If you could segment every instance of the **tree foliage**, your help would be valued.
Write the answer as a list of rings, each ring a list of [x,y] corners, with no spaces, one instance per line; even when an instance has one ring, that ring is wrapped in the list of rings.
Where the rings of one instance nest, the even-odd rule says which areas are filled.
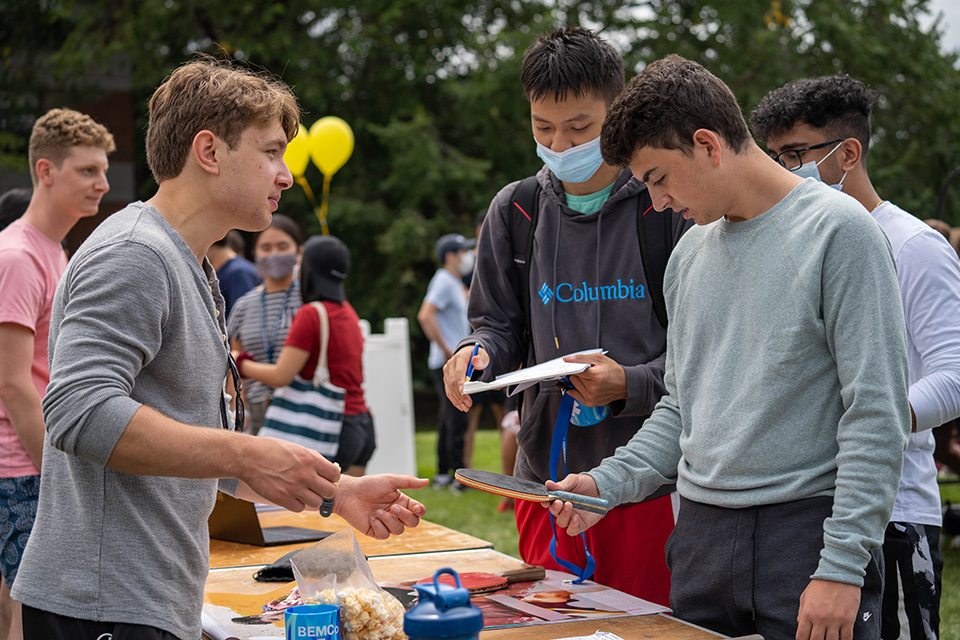
[[[351,246],[354,265],[347,292],[360,314],[378,325],[384,317],[402,315],[413,320],[433,268],[432,246],[440,234],[455,230],[472,236],[475,217],[501,186],[539,168],[529,128],[528,108],[519,85],[520,60],[536,35],[568,22],[596,29],[623,53],[630,75],[669,52],[700,61],[730,85],[746,113],[769,91],[797,77],[845,72],[865,81],[883,96],[875,115],[875,140],[870,152],[871,174],[880,193],[923,218],[932,217],[940,186],[960,160],[955,140],[960,127],[960,76],[955,55],[941,54],[939,26],[925,31],[918,21],[929,0],[674,0],[566,2],[562,0],[238,0],[227,4],[210,0],[11,0],[0,5],[0,164],[25,168],[26,137],[34,119],[53,102],[92,100],[90,71],[110,65],[127,65],[137,108],[136,132],[144,130],[148,95],[171,70],[200,50],[276,73],[296,89],[307,125],[327,114],[348,120],[357,135],[354,156],[333,179],[330,204],[331,230]],[[280,210],[300,220],[311,234],[320,229],[299,186],[285,193]],[[140,148],[137,153],[140,196],[148,196],[154,188]],[[950,203],[944,217],[960,225],[960,206]],[[306,178],[318,188],[322,176],[311,166]],[[415,327],[418,353],[424,343]]]

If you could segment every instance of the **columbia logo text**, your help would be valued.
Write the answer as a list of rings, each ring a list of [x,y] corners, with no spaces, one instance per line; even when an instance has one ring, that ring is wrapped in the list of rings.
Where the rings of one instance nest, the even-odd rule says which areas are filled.
[[[546,282],[539,289],[538,294],[545,306],[554,297],[560,303],[575,302],[583,302],[603,300],[645,299],[645,285],[636,283],[632,277],[625,283],[622,278],[618,278],[614,284],[591,286],[584,281],[578,284],[569,283],[565,282],[557,285],[552,291]]]

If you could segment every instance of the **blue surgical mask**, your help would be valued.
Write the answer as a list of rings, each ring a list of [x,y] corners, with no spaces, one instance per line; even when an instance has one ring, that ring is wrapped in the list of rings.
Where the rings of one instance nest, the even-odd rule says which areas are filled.
[[[591,178],[603,162],[600,150],[600,140],[599,136],[589,142],[572,147],[562,152],[556,152],[536,141],[538,155],[546,165],[562,182],[573,183],[579,183],[584,182]]]
[[[819,165],[832,155],[842,144],[840,141],[820,162],[812,161],[803,164],[791,172],[802,178],[813,178],[818,181],[823,182],[822,178],[819,171]],[[842,192],[842,184],[847,174],[846,170],[839,183],[829,186]]]

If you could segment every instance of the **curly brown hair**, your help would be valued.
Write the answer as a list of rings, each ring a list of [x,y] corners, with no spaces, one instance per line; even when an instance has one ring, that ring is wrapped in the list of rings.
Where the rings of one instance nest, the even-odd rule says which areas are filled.
[[[737,154],[753,141],[735,96],[726,84],[698,63],[671,54],[649,65],[629,82],[626,88],[611,105],[601,132],[601,149],[604,160],[612,166],[627,166],[636,150],[645,147],[679,150],[689,153],[693,145],[693,133],[699,129],[708,129],[718,134]]]
[[[179,67],[163,82],[150,99],[148,128],[146,138],[147,161],[157,183],[177,177],[182,171],[195,136],[201,131],[208,130],[234,148],[246,128],[280,123],[289,142],[296,135],[300,118],[300,109],[292,90],[283,82],[263,72],[256,72],[216,60],[209,56],[202,56]]]
[[[856,138],[860,143],[865,157],[870,146],[872,110],[878,99],[878,94],[862,82],[844,74],[816,77],[798,79],[768,93],[750,114],[750,122],[756,138],[765,144],[770,137],[784,134],[799,123],[805,123],[815,128],[823,130],[834,138]]]
[[[46,159],[59,169],[71,149],[76,146],[89,146],[103,149],[107,153],[112,153],[116,148],[113,136],[106,127],[98,123],[89,116],[74,110],[65,108],[55,108],[40,117],[33,126],[29,142],[28,155],[31,179],[35,188],[39,184],[35,165],[39,159]]]

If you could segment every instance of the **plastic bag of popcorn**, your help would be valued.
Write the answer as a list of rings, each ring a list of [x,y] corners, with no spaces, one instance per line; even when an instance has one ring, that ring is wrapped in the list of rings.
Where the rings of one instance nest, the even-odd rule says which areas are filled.
[[[334,604],[340,606],[340,621],[342,640],[407,640],[403,630],[404,609],[398,599],[377,585],[352,530],[345,529],[298,553],[290,560],[303,603],[319,603]]]

